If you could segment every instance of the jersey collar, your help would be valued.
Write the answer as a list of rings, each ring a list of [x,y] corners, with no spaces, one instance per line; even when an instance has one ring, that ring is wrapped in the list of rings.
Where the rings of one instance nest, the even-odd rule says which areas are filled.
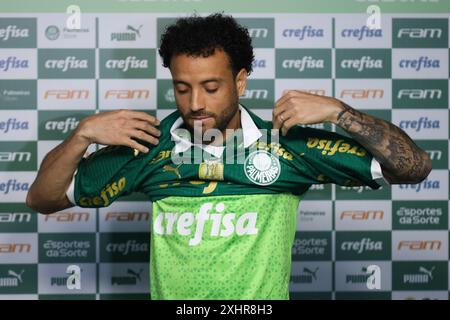
[[[252,118],[246,109],[241,105],[239,105],[239,109],[241,112],[241,126],[243,134],[243,138],[244,148],[248,148],[250,146],[260,138],[262,134],[254,122]],[[191,148],[194,144],[179,134],[176,129],[180,128],[183,123],[182,117],[179,117],[173,124],[170,130],[170,132],[172,139],[175,143],[174,152],[179,153],[184,152]],[[218,158],[222,156],[225,146],[215,146],[209,145],[197,144],[196,146],[200,147],[206,152]]]

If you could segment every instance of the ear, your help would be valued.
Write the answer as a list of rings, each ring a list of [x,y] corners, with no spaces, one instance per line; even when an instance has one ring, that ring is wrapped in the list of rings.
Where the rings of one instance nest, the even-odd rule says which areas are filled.
[[[242,68],[236,76],[235,82],[236,80],[236,85],[237,91],[239,96],[242,96],[244,93],[246,88],[247,82],[247,72],[245,68]]]

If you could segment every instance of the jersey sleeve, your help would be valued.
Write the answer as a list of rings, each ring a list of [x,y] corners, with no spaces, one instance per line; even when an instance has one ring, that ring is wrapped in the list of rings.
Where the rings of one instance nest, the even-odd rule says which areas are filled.
[[[70,202],[81,207],[95,208],[100,207],[107,207],[119,197],[130,194],[136,190],[138,177],[145,164],[141,157],[134,155],[134,149],[123,146],[107,146],[91,154],[87,157],[82,158],[73,177],[71,184],[66,193]]]
[[[295,126],[287,136],[286,143],[289,149],[293,154],[294,161],[298,174],[297,179],[314,184],[332,183],[344,186],[359,186],[364,185],[376,189],[380,188],[379,179],[383,178],[380,164],[371,153],[355,140],[337,133],[308,127]]]

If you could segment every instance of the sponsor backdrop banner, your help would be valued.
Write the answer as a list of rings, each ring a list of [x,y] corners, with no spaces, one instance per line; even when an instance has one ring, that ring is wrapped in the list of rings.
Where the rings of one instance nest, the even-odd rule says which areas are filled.
[[[297,232],[292,254],[291,299],[449,299],[449,226],[448,221],[449,183],[449,20],[450,2],[446,0],[412,1],[321,0],[309,1],[243,1],[239,3],[215,0],[169,1],[30,1],[0,2],[0,299],[149,299],[149,247],[151,206],[142,194],[134,194],[102,209],[73,208],[48,216],[35,213],[25,205],[25,197],[45,154],[67,137],[82,119],[97,112],[126,108],[145,111],[162,119],[176,108],[169,71],[164,69],[157,53],[158,41],[166,25],[178,17],[197,12],[204,14],[223,10],[233,15],[249,29],[255,49],[254,71],[241,102],[269,121],[273,105],[285,89],[296,89],[336,97],[365,112],[393,122],[408,133],[432,158],[433,170],[427,179],[416,185],[383,185],[377,192],[364,187],[314,185],[299,207]],[[81,289],[68,289],[69,265],[78,265],[81,276]],[[81,26],[75,30],[67,27],[67,20],[76,19],[76,13],[66,13],[67,7],[76,3],[81,10]],[[378,5],[371,19],[380,25],[375,31],[367,26],[369,5]],[[368,289],[366,279],[375,274],[380,275],[380,289]],[[329,125],[316,125],[323,129],[344,132]],[[91,145],[90,152],[100,147]],[[379,266],[374,272],[371,265]]]

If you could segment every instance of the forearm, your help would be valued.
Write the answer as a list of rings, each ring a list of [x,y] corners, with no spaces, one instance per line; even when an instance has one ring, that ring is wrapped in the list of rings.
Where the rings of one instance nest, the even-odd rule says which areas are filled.
[[[65,193],[71,182],[74,173],[79,163],[87,149],[90,143],[80,135],[78,131],[74,131],[67,139],[48,153],[42,162],[36,178],[29,191],[27,197],[27,203],[35,209],[45,213],[47,211],[65,202]]]
[[[418,147],[404,131],[391,123],[360,112],[340,101],[339,109],[333,122],[344,130],[370,152],[380,164],[382,168],[384,177],[391,183],[417,183],[426,178],[431,170],[431,161],[427,153]]]

